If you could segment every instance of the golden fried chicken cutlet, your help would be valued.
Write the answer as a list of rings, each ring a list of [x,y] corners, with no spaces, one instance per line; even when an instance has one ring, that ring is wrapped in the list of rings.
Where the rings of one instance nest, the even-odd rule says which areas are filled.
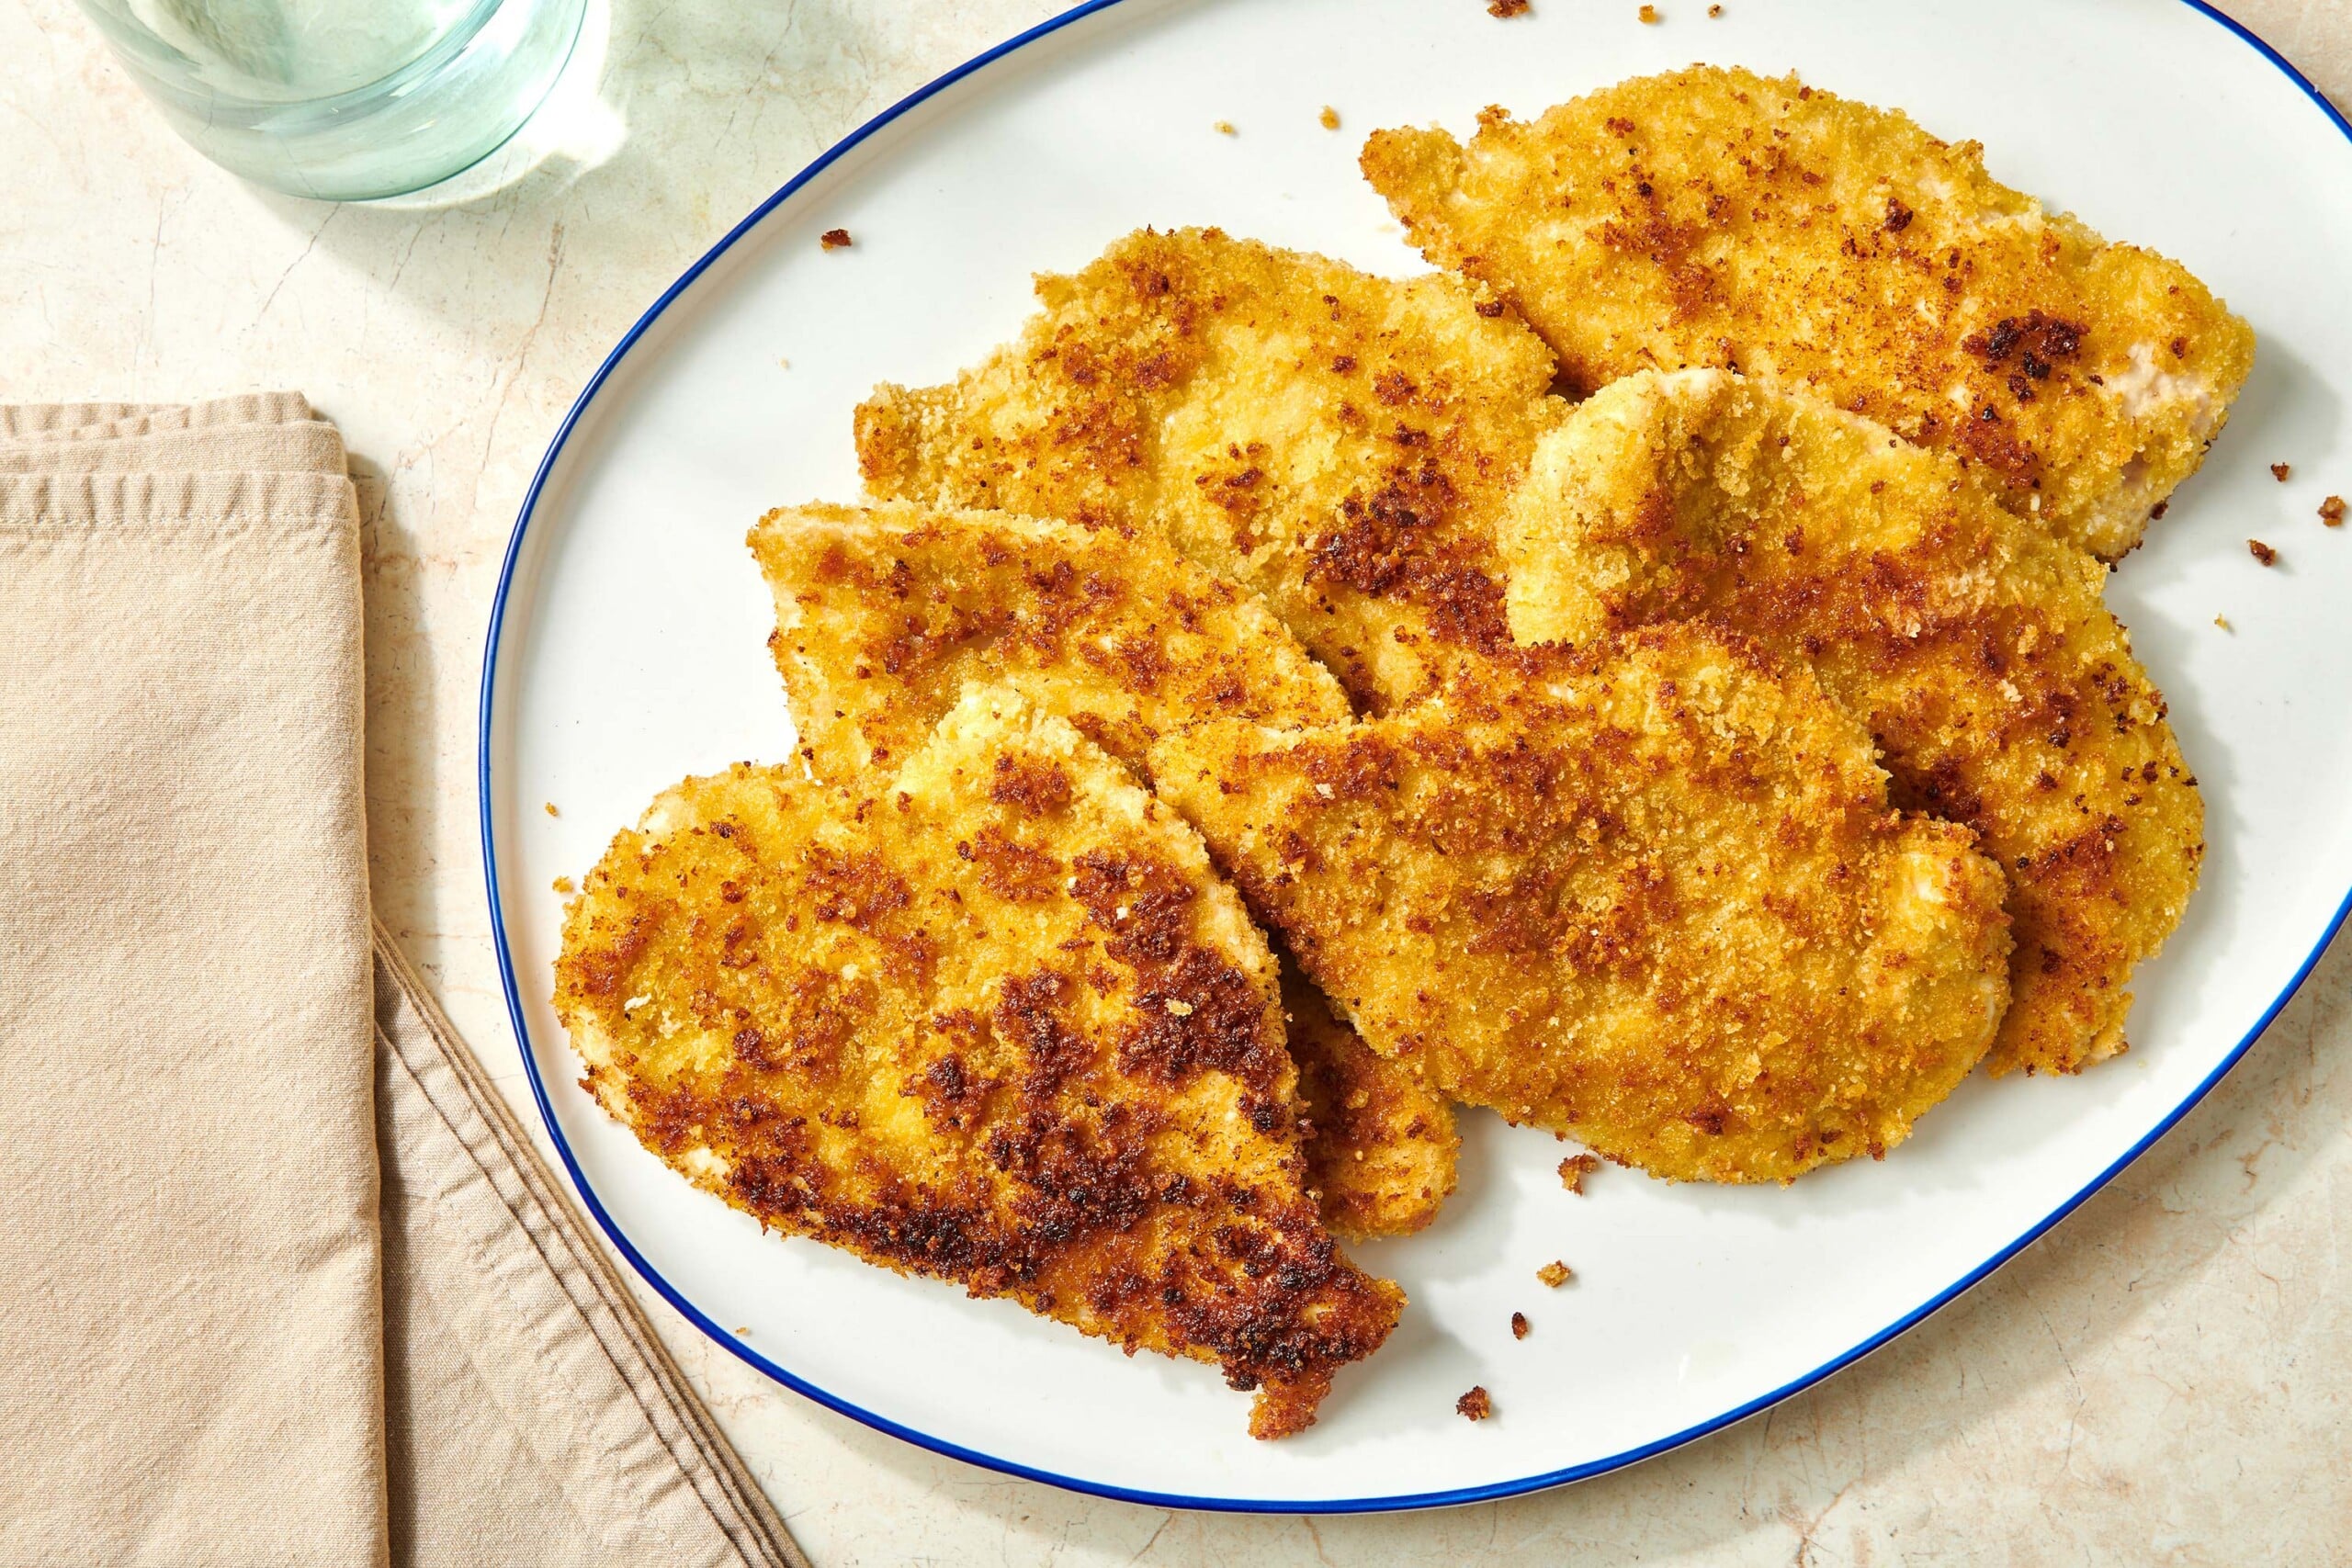
[[[2197,880],[2203,850],[2201,801],[2165,718],[2165,705],[2101,598],[2107,570],[2092,557],[1993,504],[1950,455],[1906,446],[1871,422],[1715,370],[1628,378],[1595,395],[1544,446],[1505,529],[1513,626],[1526,638],[1580,642],[1627,627],[1696,615],[1715,618],[1814,668],[1827,691],[1876,735],[1900,804],[1968,825],[2009,874],[2016,942],[2013,998],[1991,1068],[2070,1072],[2123,1049],[2130,974],[2174,931]]]
[[[1867,734],[1806,680],[1741,641],[1694,624],[1646,630],[1540,684],[1497,683],[1481,706],[1467,686],[1390,717],[1318,730],[1277,731],[1225,720],[1161,741],[1152,758],[1159,794],[1199,829],[1219,863],[1373,1047],[1457,1097],[1575,1136],[1598,1152],[1668,1178],[1730,1181],[1788,1179],[1823,1163],[1890,1148],[1972,1069],[1991,1041],[2007,994],[2008,942],[1999,870],[1973,850],[1966,829],[1892,812]]]
[[[1550,394],[1552,355],[1512,313],[1448,275],[1390,282],[1327,260],[1196,230],[1131,234],[1079,274],[1038,279],[1043,309],[1015,341],[950,385],[919,389],[883,385],[855,417],[860,465],[871,494],[947,505],[1004,508],[1131,534],[1164,532],[1187,558],[1258,592],[1361,704],[1381,711],[1419,694],[1468,653],[1509,644],[1489,525],[1539,434],[1566,411]]]
[[[770,513],[749,539],[775,598],[779,625],[772,642],[808,758],[820,778],[850,782],[915,748],[971,682],[1012,685],[1042,709],[1063,716],[1119,760],[1139,769],[1152,741],[1210,716],[1238,716],[1277,727],[1330,724],[1351,716],[1346,696],[1255,596],[1183,559],[1160,536],[1097,532],[999,513],[936,512],[895,502],[864,509],[815,505]],[[1451,1110],[1341,1027],[1330,1026],[1319,998],[1289,1002],[1291,1050],[1315,1101],[1306,1151],[1328,1223],[1349,1236],[1405,1233],[1424,1226],[1454,1183]]]
[[[1456,1184],[1460,1142],[1451,1104],[1408,1067],[1377,1055],[1351,1026],[1334,1016],[1326,998],[1290,962],[1283,964],[1282,995],[1293,1055],[1298,1066],[1299,1111],[1312,1126],[1304,1149],[1327,1226],[1350,1240],[1413,1234],[1426,1227]]]
[[[1012,693],[978,691],[870,797],[809,785],[785,770],[744,765],[673,787],[615,842],[566,913],[555,1005],[587,1067],[584,1085],[654,1153],[698,1184],[778,1230],[827,1242],[895,1270],[952,1280],[1125,1346],[1218,1363],[1233,1387],[1258,1390],[1250,1430],[1272,1438],[1303,1429],[1339,1368],[1376,1349],[1396,1321],[1402,1292],[1350,1265],[1320,1223],[1297,1142],[1274,959],[1236,897],[1215,878],[1197,837],[1063,720],[1025,709]]]
[[[1149,533],[1128,536],[1004,513],[944,510],[890,502],[866,509],[819,504],[770,512],[748,539],[774,595],[779,626],[770,641],[798,726],[801,745],[820,777],[847,783],[908,755],[971,682],[1010,684],[1133,766],[1161,734],[1212,716],[1238,716],[1274,725],[1330,723],[1351,716],[1345,694],[1254,596],[1201,570]]]
[[[1565,378],[1583,392],[1647,368],[1727,367],[1806,389],[1963,461],[2007,506],[2109,560],[2136,545],[2151,511],[2198,467],[2252,367],[2253,333],[2183,266],[2144,249],[2107,243],[2085,225],[1991,179],[1976,142],[1943,143],[1905,116],[1739,70],[1701,67],[1623,83],[1521,122],[1490,110],[1466,147],[1441,130],[1380,130],[1365,145],[1362,166],[1425,255],[1510,299],[1557,353]]]

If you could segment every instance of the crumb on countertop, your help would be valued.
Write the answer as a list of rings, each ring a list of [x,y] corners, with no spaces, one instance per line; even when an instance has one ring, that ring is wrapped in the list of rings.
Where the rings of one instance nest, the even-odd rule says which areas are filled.
[[[2346,516],[2346,503],[2341,496],[2330,495],[2321,504],[2318,514],[2325,525],[2332,527],[2341,526]]]
[[[1584,1178],[1598,1168],[1601,1162],[1599,1157],[1589,1153],[1567,1156],[1559,1163],[1557,1172],[1565,1189],[1571,1193],[1581,1194]]]
[[[1492,1413],[1492,1401],[1487,1390],[1481,1384],[1471,1388],[1456,1401],[1456,1413],[1474,1422],[1487,1419]]]
[[[1662,19],[1659,13],[1655,6],[1645,4],[1641,6],[1637,14],[1639,21],[1646,25],[1655,25]]]
[[[1335,107],[1326,105],[1322,108],[1318,117],[1319,124],[1327,130],[1337,131],[1340,127],[1340,118]]]
[[[1562,1261],[1555,1260],[1537,1270],[1538,1280],[1547,1287],[1556,1289],[1573,1277],[1573,1270]]]
[[[2275,548],[2257,539],[2249,538],[2247,543],[2250,553],[2264,567],[2275,566],[2278,558],[2278,553]]]
[[[1515,1339],[1522,1340],[1527,1337],[1529,1330],[1528,1321],[1523,1312],[1513,1312],[1510,1318],[1511,1331]]]
[[[576,886],[572,878],[568,875],[560,875],[553,879],[551,886],[554,892],[567,896],[576,891]]]
[[[1532,0],[1488,0],[1487,10],[1490,16],[1500,18],[1508,18],[1528,14]]]
[[[1214,129],[1217,133],[1227,136],[1236,136],[1238,132],[1233,123],[1228,120],[1220,119],[1214,123]]]
[[[2269,470],[2276,480],[2281,483],[2288,482],[2291,475],[2291,465],[2284,462],[2269,464]]]
[[[849,247],[854,243],[852,237],[846,230],[839,227],[825,231],[820,237],[820,247],[827,251]]]

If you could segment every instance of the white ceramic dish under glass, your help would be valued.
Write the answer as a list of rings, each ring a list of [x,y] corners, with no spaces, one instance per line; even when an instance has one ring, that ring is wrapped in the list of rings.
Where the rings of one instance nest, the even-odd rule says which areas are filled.
[[[1010,1472],[1169,1506],[1305,1511],[1419,1506],[1505,1495],[1601,1472],[1717,1428],[1826,1376],[1951,1300],[2065,1213],[2196,1102],[2281,1006],[2341,919],[2352,881],[2352,532],[2321,525],[2320,499],[2352,481],[2352,133],[2275,54],[2190,0],[1729,0],[1720,19],[1682,0],[1645,26],[1630,0],[1539,0],[1531,16],[1497,21],[1475,0],[1100,0],[1017,39],[908,99],[800,174],[656,303],[591,382],[552,446],[518,522],[490,633],[482,703],[481,826],[511,1007],[549,1129],[596,1217],[651,1284],[719,1343],[789,1386],[909,1440]],[[1697,60],[1784,73],[1982,142],[1996,176],[2187,263],[2254,323],[2261,355],[2225,436],[2110,586],[2207,794],[2211,852],[2185,926],[2139,978],[2129,1055],[2073,1079],[1973,1079],[1887,1159],[1821,1171],[1784,1190],[1674,1186],[1605,1168],[1579,1199],[1561,1190],[1553,1139],[1466,1112],[1461,1188],[1427,1234],[1356,1249],[1412,1297],[1389,1345],[1342,1379],[1310,1433],[1261,1445],[1212,1368],[1118,1353],[1020,1311],[773,1235],[672,1175],[591,1103],[548,1001],[561,901],[550,883],[583,873],[658,791],[686,773],[790,755],[793,728],[764,645],[771,608],[741,538],[770,505],[857,496],[850,411],[877,380],[938,381],[1013,333],[1031,308],[1030,274],[1075,268],[1134,227],[1207,224],[1400,276],[1424,269],[1354,168],[1364,132],[1433,119],[1463,131],[1489,102],[1526,114],[1592,88]],[[1498,1416],[1474,1427],[1452,1408],[1473,1383],[1491,1389]],[[1552,1292],[1534,1270],[1559,1257],[1577,1278]],[[2275,568],[2250,557],[2250,536],[2277,547]]]

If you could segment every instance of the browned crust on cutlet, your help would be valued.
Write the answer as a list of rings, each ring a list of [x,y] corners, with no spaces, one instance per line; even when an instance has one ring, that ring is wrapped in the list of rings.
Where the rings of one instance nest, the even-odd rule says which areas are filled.
[[[1651,629],[1555,666],[1549,681],[1465,688],[1397,716],[1325,730],[1275,732],[1238,724],[1208,725],[1161,743],[1151,758],[1158,791],[1201,830],[1220,864],[1374,1048],[1457,1098],[1571,1134],[1607,1156],[1674,1179],[1784,1180],[1823,1163],[1889,1149],[1974,1066],[1990,1042],[2007,995],[2007,935],[1999,871],[1972,849],[1967,829],[1894,813],[1867,736],[1800,671],[1782,669],[1751,645],[1691,625]]]
[[[1337,1369],[1374,1350],[1395,1323],[1402,1293],[1348,1264],[1319,1221],[1297,1143],[1273,958],[1188,830],[1063,722],[1025,710],[1011,694],[978,693],[874,795],[809,786],[783,770],[745,765],[675,787],[613,846],[567,911],[555,1004],[587,1066],[586,1087],[654,1153],[768,1227],[842,1247],[875,1263],[1005,1298],[1125,1347],[1216,1362],[1235,1388],[1260,1390],[1250,1427],[1266,1438],[1303,1428]]]
[[[1283,964],[1283,995],[1292,1054],[1299,1067],[1298,1103],[1311,1130],[1305,1145],[1311,1184],[1319,1195],[1325,1223],[1345,1239],[1413,1234],[1427,1226],[1455,1186],[1460,1143],[1451,1103],[1409,1071],[1374,1053],[1353,1029],[1334,1016],[1326,998],[1287,961]]]
[[[1902,115],[1736,69],[1697,68],[1622,83],[1523,121],[1490,112],[1466,145],[1439,130],[1379,130],[1365,144],[1362,166],[1425,255],[1511,300],[1559,355],[1563,377],[1579,395],[1645,368],[1727,367],[1803,387],[1966,462],[2002,503],[2110,560],[2135,545],[2150,514],[2200,462],[2253,363],[2253,333],[2178,263],[2102,237],[1988,176],[1978,143],[1939,141]]]
[[[1359,703],[1381,711],[1421,694],[1465,659],[1509,644],[1490,525],[1538,434],[1559,416],[1550,354],[1510,311],[1449,276],[1390,282],[1322,258],[1194,230],[1132,234],[1077,275],[1039,278],[1042,310],[1017,339],[949,386],[917,389],[884,385],[856,413],[856,439],[866,488],[874,496],[1025,512],[1120,533],[1164,533],[1186,557],[1259,592]]]
[[[1513,558],[1512,615],[1523,637],[1574,641],[1699,614],[1736,626],[1816,672],[1827,691],[1878,738],[1898,804],[1968,825],[2011,879],[2014,998],[1991,1059],[1993,1069],[2070,1072],[2122,1050],[2131,974],[2176,929],[2202,863],[2202,804],[2155,689],[2102,599],[2106,571],[2096,560],[1991,503],[1950,457],[1908,446],[1870,422],[1717,371],[1631,378],[1598,394],[1547,442],[1503,537]]]
[[[1061,716],[1131,767],[1162,733],[1216,716],[1280,727],[1341,722],[1351,716],[1346,695],[1254,595],[1179,557],[1160,536],[1097,531],[999,513],[941,511],[891,502],[866,508],[813,505],[771,512],[748,540],[775,598],[779,626],[770,641],[799,726],[801,750],[820,777],[851,784],[908,754],[971,681],[1005,684]],[[1311,1117],[1306,1154],[1329,1223],[1348,1236],[1401,1233],[1425,1224],[1453,1183],[1451,1111],[1337,1026],[1312,995],[1295,1012],[1293,1044],[1318,1105],[1336,1086],[1339,1111]],[[1035,877],[1008,858],[995,875]]]
[[[971,682],[1008,684],[1132,765],[1159,735],[1210,716],[1243,717],[1271,725],[1330,722],[1349,716],[1346,695],[1253,595],[1185,560],[1156,535],[1124,536],[1017,515],[887,503],[867,507],[814,504],[772,511],[752,530],[748,541],[774,595],[779,626],[770,641],[808,760],[821,777],[846,782],[907,756]]]

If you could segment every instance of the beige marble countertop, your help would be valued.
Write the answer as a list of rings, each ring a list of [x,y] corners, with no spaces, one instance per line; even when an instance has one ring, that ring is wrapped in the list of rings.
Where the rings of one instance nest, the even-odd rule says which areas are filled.
[[[253,191],[187,150],[118,70],[68,0],[0,1],[0,398],[164,400],[281,386],[304,389],[347,434],[367,517],[369,840],[377,905],[535,1129],[492,962],[474,827],[474,696],[487,606],[520,494],[563,410],[614,341],[679,270],[808,158],[911,87],[1058,8],[1057,0],[770,0],[747,6],[599,0],[563,113],[471,185],[472,195],[339,209]],[[967,1467],[880,1436],[767,1383],[648,1296],[664,1334],[817,1563],[1390,1563],[1477,1560],[1736,1563],[2333,1562],[2352,1547],[2352,1258],[2337,1242],[2352,1196],[2352,939],[2344,941],[2229,1080],[2137,1166],[1985,1285],[1883,1352],[1761,1417],[1635,1469],[1532,1499],[1399,1518],[1310,1521],[1190,1516],[1091,1500]],[[2352,88],[2352,2],[2249,0],[2233,8],[2346,100]]]

